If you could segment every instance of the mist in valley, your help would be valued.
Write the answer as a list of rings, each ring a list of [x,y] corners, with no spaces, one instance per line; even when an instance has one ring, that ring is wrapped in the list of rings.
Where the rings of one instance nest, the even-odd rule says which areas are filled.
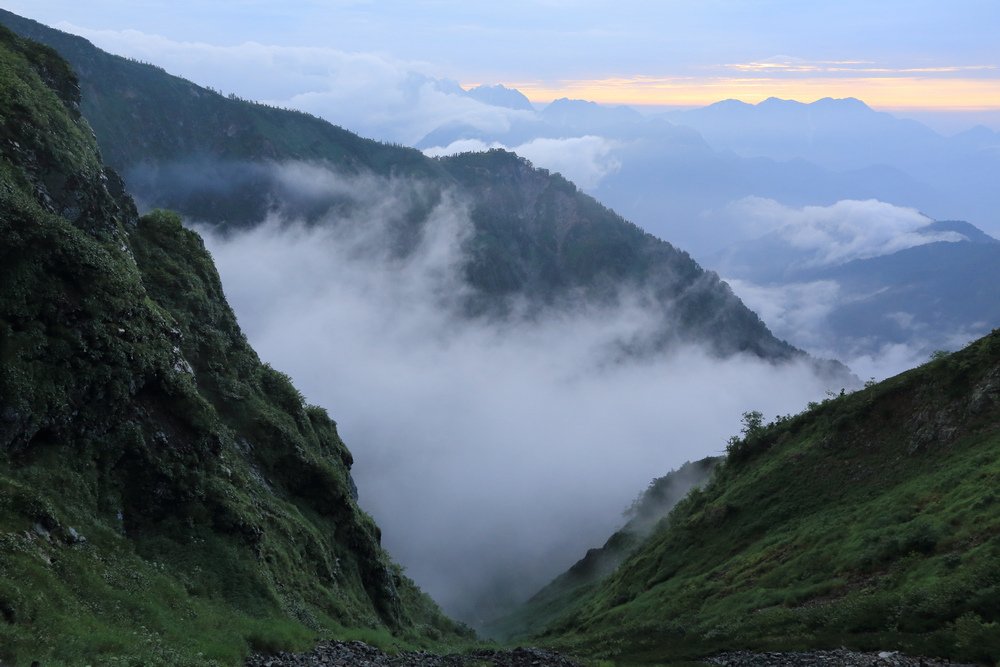
[[[875,200],[843,200],[829,206],[790,207],[768,199],[749,197],[730,204],[719,214],[740,240],[713,254],[708,260],[749,307],[759,314],[776,335],[816,355],[839,359],[861,377],[882,380],[925,362],[934,350],[955,350],[991,331],[995,299],[978,297],[975,281],[945,288],[953,279],[952,254],[970,246],[969,230],[942,226],[918,210]],[[977,302],[972,315],[950,310],[950,303]],[[873,273],[873,281],[859,278]],[[921,285],[918,278],[934,284]]]
[[[739,431],[741,412],[756,408],[769,417],[799,411],[831,390],[807,363],[777,365],[749,357],[717,358],[695,345],[675,346],[659,356],[639,359],[623,356],[624,345],[660,323],[643,294],[620,294],[613,304],[565,303],[541,311],[512,302],[505,316],[469,317],[462,307],[470,288],[462,275],[471,228],[466,204],[446,192],[430,210],[411,249],[400,254],[394,241],[415,200],[425,200],[421,182],[365,176],[345,176],[313,166],[290,164],[277,167],[277,179],[292,179],[305,198],[328,195],[351,204],[310,223],[277,214],[251,230],[222,232],[196,223],[218,265],[226,293],[251,343],[266,362],[291,375],[308,400],[328,408],[353,453],[361,503],[383,528],[384,544],[413,578],[452,614],[476,624],[526,598],[625,522],[622,513],[650,480],[690,460],[722,452],[727,437]]]

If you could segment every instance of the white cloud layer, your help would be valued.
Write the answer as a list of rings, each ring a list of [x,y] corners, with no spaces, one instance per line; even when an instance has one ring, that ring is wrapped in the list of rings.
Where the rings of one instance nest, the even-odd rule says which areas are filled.
[[[725,210],[726,222],[739,240],[718,257],[716,267],[748,307],[755,311],[776,335],[816,356],[840,359],[860,377],[883,379],[925,362],[930,352],[937,348],[955,349],[988,331],[986,324],[950,323],[950,328],[930,324],[925,304],[912,302],[909,308],[915,312],[905,312],[905,301],[895,302],[899,312],[885,312],[874,306],[884,291],[899,290],[899,276],[887,275],[878,278],[865,273],[858,284],[846,289],[839,274],[821,271],[855,260],[878,257],[928,243],[965,241],[965,237],[955,232],[919,232],[933,221],[915,210],[875,200],[844,200],[828,206],[789,207],[769,199],[749,197],[730,204]],[[863,311],[865,320],[857,319]]]
[[[763,286],[739,279],[727,279],[728,284],[747,306],[759,315],[777,337],[793,341],[795,345],[812,350],[820,349],[828,352],[830,342],[825,324],[826,318],[840,303],[840,285],[831,280]]]
[[[653,319],[630,299],[615,308],[554,312],[527,322],[470,320],[457,314],[456,302],[465,291],[461,270],[470,223],[461,201],[446,198],[432,213],[415,252],[402,258],[385,251],[387,232],[405,216],[408,183],[370,178],[344,180],[293,165],[295,180],[305,188],[355,196],[358,207],[349,218],[309,227],[277,219],[247,232],[222,237],[202,229],[220,271],[227,294],[249,338],[264,359],[291,375],[310,401],[329,407],[355,456],[361,501],[382,526],[385,544],[421,585],[450,611],[476,623],[489,615],[488,604],[523,599],[617,528],[623,510],[648,481],[691,459],[720,452],[746,409],[761,409],[769,416],[797,411],[827,389],[805,365],[776,366],[750,358],[715,359],[692,346],[644,363],[609,364],[608,351],[616,340],[641,330]]]
[[[829,206],[790,207],[770,199],[747,197],[732,203],[727,207],[726,216],[748,236],[767,236],[785,243],[799,255],[792,268],[807,268],[838,265],[851,260],[880,256],[915,246],[938,241],[958,241],[964,238],[952,231],[934,234],[918,233],[918,229],[930,224],[932,220],[914,209],[897,206],[876,200],[843,200]]]

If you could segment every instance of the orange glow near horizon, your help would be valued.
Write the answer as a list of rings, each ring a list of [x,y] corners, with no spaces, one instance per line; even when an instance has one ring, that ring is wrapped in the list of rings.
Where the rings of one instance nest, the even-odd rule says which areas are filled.
[[[512,82],[505,85],[518,89],[533,102],[544,104],[563,97],[586,100],[606,104],[681,106],[703,106],[725,99],[736,99],[749,103],[756,103],[772,97],[810,102],[825,97],[855,97],[876,108],[967,111],[1000,110],[1000,80],[989,78],[949,78],[904,76],[888,77],[842,77],[788,78],[766,77],[720,77],[706,78],[684,77],[640,77],[551,82]]]

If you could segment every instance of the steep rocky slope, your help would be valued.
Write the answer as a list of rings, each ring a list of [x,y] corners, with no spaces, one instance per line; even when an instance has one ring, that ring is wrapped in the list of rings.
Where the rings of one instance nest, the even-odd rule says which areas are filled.
[[[81,116],[78,84],[68,65],[49,48],[22,40],[0,27],[0,487],[0,662],[58,664],[212,664],[236,662],[253,648],[306,647],[318,636],[355,634],[416,644],[457,637],[460,631],[389,560],[379,545],[379,529],[357,506],[350,474],[351,456],[324,409],[306,405],[286,376],[262,363],[241,334],[202,241],[170,213],[155,212],[140,218],[115,173],[103,167],[91,130]]]

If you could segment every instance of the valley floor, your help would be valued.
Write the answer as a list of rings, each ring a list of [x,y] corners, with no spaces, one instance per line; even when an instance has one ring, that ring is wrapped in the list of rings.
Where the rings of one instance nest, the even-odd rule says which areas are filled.
[[[575,662],[562,655],[546,650],[530,648],[519,648],[502,650],[482,649],[462,654],[439,655],[427,652],[404,652],[394,655],[387,654],[374,647],[359,641],[345,642],[329,641],[320,643],[312,652],[296,654],[282,653],[272,656],[254,655],[246,663],[246,667],[317,667],[321,666],[340,667],[581,667],[580,663]]]
[[[841,649],[836,650],[801,652],[771,652],[767,653],[735,652],[718,655],[707,660],[708,664],[726,667],[946,667],[975,667],[973,666],[948,660],[905,656],[895,651],[869,652],[865,653]]]
[[[482,649],[467,653],[442,655],[419,651],[391,655],[360,641],[343,642],[330,641],[321,643],[309,653],[281,653],[272,656],[254,655],[246,663],[245,667],[531,667],[584,667],[584,665],[552,651],[533,648],[519,648],[502,650]],[[970,664],[953,662],[949,660],[906,656],[894,651],[864,652],[837,649],[802,652],[758,652],[740,651],[721,654],[707,659],[702,663],[683,663],[687,665],[695,664],[716,665],[723,667],[976,667]]]

